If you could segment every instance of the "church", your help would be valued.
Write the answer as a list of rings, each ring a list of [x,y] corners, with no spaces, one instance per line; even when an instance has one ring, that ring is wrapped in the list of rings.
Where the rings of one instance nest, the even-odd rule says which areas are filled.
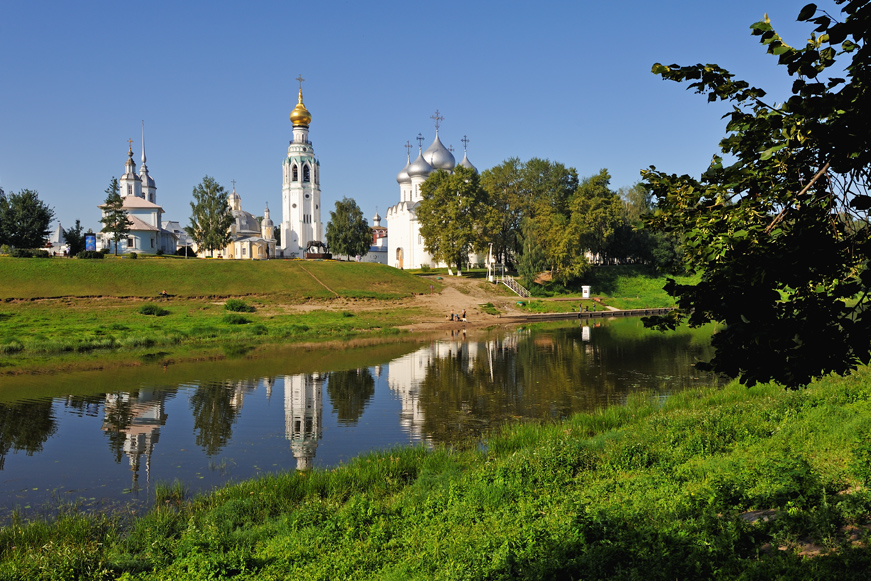
[[[388,209],[386,216],[389,225],[388,264],[400,269],[418,269],[424,266],[437,267],[432,257],[425,249],[423,240],[420,234],[420,225],[417,218],[416,209],[422,199],[420,188],[432,172],[440,169],[452,173],[457,164],[478,172],[468,159],[466,148],[468,140],[464,135],[464,157],[458,164],[450,150],[444,146],[439,137],[439,124],[443,119],[437,110],[434,116],[436,132],[435,139],[426,151],[422,151],[423,136],[418,134],[419,154],[413,163],[410,159],[411,144],[407,144],[407,164],[398,174],[396,178],[400,191],[400,202]]]
[[[132,140],[128,140],[128,158],[125,164],[125,172],[119,180],[119,192],[123,202],[123,206],[131,223],[129,231],[124,239],[118,245],[118,253],[138,253],[155,254],[159,251],[168,254],[175,254],[177,246],[178,236],[164,227],[162,221],[163,208],[157,204],[156,184],[147,169],[143,129],[143,139],[140,171],[137,176],[135,162],[133,161]],[[114,241],[111,233],[100,233],[101,248],[114,251]],[[106,213],[105,205],[99,205],[104,218]]]
[[[283,172],[282,199],[282,221],[280,226],[281,248],[278,254],[285,258],[302,258],[309,243],[315,241],[324,242],[324,229],[321,218],[320,164],[315,156],[312,144],[309,139],[309,127],[312,117],[303,102],[302,84],[304,80],[301,76],[297,78],[300,84],[298,103],[290,115],[293,131],[286,155],[282,163]]]

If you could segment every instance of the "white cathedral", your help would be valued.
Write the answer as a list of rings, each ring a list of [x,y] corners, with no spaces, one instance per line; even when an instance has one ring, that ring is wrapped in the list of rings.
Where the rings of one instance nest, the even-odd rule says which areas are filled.
[[[426,266],[436,267],[432,256],[425,250],[416,210],[422,198],[420,187],[430,174],[437,170],[452,172],[457,165],[477,171],[468,159],[465,146],[469,142],[464,136],[464,158],[457,164],[453,155],[442,143],[439,136],[439,122],[444,119],[437,110],[434,116],[436,132],[435,140],[425,151],[421,151],[423,136],[418,135],[419,155],[412,163],[408,152],[406,165],[395,178],[400,187],[400,202],[389,208],[386,215],[389,226],[388,249],[388,264],[401,269],[417,269]],[[407,144],[406,148],[410,151],[411,146]]]

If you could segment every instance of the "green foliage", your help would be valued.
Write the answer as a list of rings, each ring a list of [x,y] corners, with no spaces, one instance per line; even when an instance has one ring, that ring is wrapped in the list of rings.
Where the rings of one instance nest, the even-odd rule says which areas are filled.
[[[93,251],[83,250],[76,254],[76,258],[81,259],[103,259],[106,253],[99,251]]]
[[[159,317],[168,315],[171,312],[157,305],[151,304],[140,306],[139,313],[145,315],[151,315]]]
[[[158,249],[155,254],[157,255],[155,256],[163,256],[164,254],[164,253],[163,249]]]
[[[485,193],[480,184],[480,176],[473,170],[458,165],[452,174],[442,171],[434,171],[421,186],[422,199],[417,208],[417,214],[425,247],[436,262],[443,262],[450,267],[457,266],[466,261],[470,251],[484,251],[488,242],[478,235],[481,222],[486,214]]]
[[[372,231],[361,210],[353,199],[343,197],[342,201],[336,201],[335,210],[330,212],[330,220],[327,225],[325,235],[327,245],[331,253],[351,257],[364,256],[368,253],[372,243]]]
[[[81,252],[85,251],[86,244],[85,235],[79,219],[75,220],[75,221],[75,226],[64,231],[64,237],[69,248],[69,256],[75,256]]]
[[[742,81],[717,65],[672,66],[654,65],[653,72],[668,80],[683,82],[712,101],[723,100],[732,104],[721,149],[700,179],[667,174],[652,167],[642,175],[659,203],[648,224],[682,240],[687,263],[702,276],[694,286],[670,283],[666,290],[677,299],[679,311],[657,322],[660,328],[671,328],[685,318],[694,326],[720,320],[727,326],[714,337],[716,354],[706,367],[736,378],[747,384],[776,380],[792,388],[831,372],[843,374],[871,360],[871,276],[866,268],[871,254],[867,209],[871,208],[868,167],[871,161],[868,62],[871,57],[866,39],[871,17],[868,0],[843,3],[844,21],[838,23],[811,3],[802,10],[798,19],[817,25],[810,39],[799,49],[788,45],[773,29],[767,18],[751,27],[753,33],[794,79],[791,97],[780,105],[765,101],[765,92]],[[836,52],[848,62],[835,62]],[[724,157],[735,161],[724,165]]]
[[[185,227],[185,231],[196,244],[199,249],[208,252],[224,249],[231,240],[230,227],[234,219],[229,206],[224,188],[210,176],[205,176],[200,184],[193,188],[193,194],[194,201],[190,202],[192,213],[190,220],[190,225]]]
[[[126,254],[129,259],[137,259],[138,257],[138,253],[134,252],[130,252]]]
[[[113,176],[105,192],[107,196],[102,207],[103,215],[100,221],[103,225],[101,232],[110,234],[114,247],[114,253],[117,257],[119,243],[129,233],[132,222],[129,218],[125,209],[123,198],[120,196],[118,180]]]
[[[10,256],[14,258],[50,258],[50,255],[47,250],[39,249],[13,248],[10,252]]]
[[[242,315],[235,313],[228,313],[223,317],[223,321],[228,324],[235,325],[240,325],[252,323],[250,319]]]
[[[256,308],[239,299],[228,299],[224,305],[224,309],[228,311],[235,312],[243,312],[252,313],[256,311]]]
[[[40,200],[36,191],[23,188],[20,192],[0,196],[0,244],[4,244],[19,248],[39,248],[43,246],[50,231],[49,226],[54,216],[54,210]]]

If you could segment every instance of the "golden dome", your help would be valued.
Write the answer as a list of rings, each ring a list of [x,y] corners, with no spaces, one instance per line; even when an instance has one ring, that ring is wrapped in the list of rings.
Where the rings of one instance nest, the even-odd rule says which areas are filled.
[[[294,126],[299,126],[308,127],[311,121],[311,115],[304,105],[303,102],[303,98],[301,88],[299,94],[299,99],[298,103],[291,113],[290,118]]]

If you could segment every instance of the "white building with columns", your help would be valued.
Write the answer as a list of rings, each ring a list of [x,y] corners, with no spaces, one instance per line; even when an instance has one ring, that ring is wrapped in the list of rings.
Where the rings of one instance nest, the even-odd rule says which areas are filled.
[[[324,241],[324,229],[321,220],[320,163],[315,156],[308,134],[312,117],[303,103],[301,84],[304,79],[299,76],[300,86],[298,103],[289,116],[293,126],[293,136],[282,164],[283,173],[281,239],[280,255],[286,258],[303,256],[308,243],[312,241]]]
[[[425,249],[416,210],[422,198],[420,187],[432,172],[440,169],[450,173],[458,165],[452,153],[442,143],[439,136],[439,125],[442,118],[437,110],[434,116],[437,136],[427,150],[422,150],[423,135],[418,135],[419,147],[419,154],[413,162],[407,157],[407,164],[395,178],[400,188],[400,202],[389,208],[386,214],[389,230],[387,264],[402,269],[418,269],[424,265],[432,267],[439,266]],[[468,140],[464,135],[464,156],[459,165],[478,171],[468,159],[465,149]],[[406,148],[410,151],[411,146],[407,144]]]

